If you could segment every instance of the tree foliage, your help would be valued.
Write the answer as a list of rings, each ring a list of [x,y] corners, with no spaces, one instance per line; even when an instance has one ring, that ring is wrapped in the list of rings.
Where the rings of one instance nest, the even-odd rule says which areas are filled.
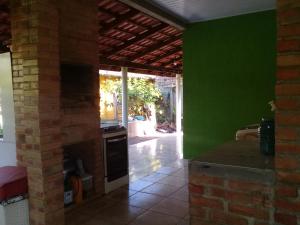
[[[159,100],[160,100],[162,96],[160,92],[155,86],[154,81],[149,79],[135,78],[129,78],[128,83],[128,105],[129,115],[133,116],[136,115],[142,115],[146,117],[147,118],[150,116],[149,105],[154,104]]]
[[[142,115],[148,118],[149,114],[148,106],[155,103],[162,98],[162,95],[158,88],[155,87],[154,81],[150,79],[140,78],[128,78],[128,112],[130,116]],[[121,80],[114,80],[108,81],[107,79],[105,87],[101,87],[105,92],[116,93],[118,97],[118,101],[121,105],[122,99],[122,93]]]

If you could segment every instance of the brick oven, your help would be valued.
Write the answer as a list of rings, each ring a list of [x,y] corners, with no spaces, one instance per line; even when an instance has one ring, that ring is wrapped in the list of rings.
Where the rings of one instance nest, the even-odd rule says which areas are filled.
[[[61,104],[61,116],[62,136],[62,140],[64,157],[67,156],[75,160],[78,159],[82,160],[85,171],[93,176],[94,186],[95,193],[101,193],[101,182],[103,182],[103,174],[101,174],[102,156],[99,143],[100,137],[98,129],[100,129],[100,121],[98,116],[98,110],[99,106],[97,101],[98,97],[98,92],[96,91],[98,86],[95,82],[95,76],[92,65],[82,64],[61,63],[60,70]]]

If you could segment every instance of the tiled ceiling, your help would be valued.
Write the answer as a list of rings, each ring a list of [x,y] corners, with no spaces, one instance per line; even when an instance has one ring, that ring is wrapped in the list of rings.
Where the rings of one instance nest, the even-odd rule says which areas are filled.
[[[190,22],[195,22],[227,17],[244,14],[261,11],[272,9],[276,9],[276,0],[144,0],[166,10]]]

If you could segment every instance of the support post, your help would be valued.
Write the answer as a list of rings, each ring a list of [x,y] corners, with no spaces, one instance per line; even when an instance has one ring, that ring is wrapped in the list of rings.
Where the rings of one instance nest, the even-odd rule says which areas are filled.
[[[122,125],[127,128],[128,128],[128,90],[127,81],[128,73],[128,69],[127,67],[123,67],[121,68],[122,78]]]
[[[181,82],[181,74],[176,74],[176,130],[179,134],[182,130],[182,120],[181,122],[182,114],[182,99]]]

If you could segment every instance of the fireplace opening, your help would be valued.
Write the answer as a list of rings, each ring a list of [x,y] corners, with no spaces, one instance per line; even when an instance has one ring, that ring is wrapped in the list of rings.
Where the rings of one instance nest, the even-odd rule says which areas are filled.
[[[101,183],[103,183],[103,175],[101,174],[103,170],[103,161],[100,146],[100,127],[99,103],[99,98],[97,76],[93,66],[86,64],[76,64],[62,63],[61,66],[61,112],[62,138],[64,153],[64,184],[65,196],[64,201],[66,206],[73,204],[78,204],[100,192],[101,194]]]
[[[66,109],[71,108],[80,108],[86,106],[94,106],[94,94],[95,96],[94,89],[93,68],[91,65],[83,64],[61,64],[61,104],[62,108]]]

